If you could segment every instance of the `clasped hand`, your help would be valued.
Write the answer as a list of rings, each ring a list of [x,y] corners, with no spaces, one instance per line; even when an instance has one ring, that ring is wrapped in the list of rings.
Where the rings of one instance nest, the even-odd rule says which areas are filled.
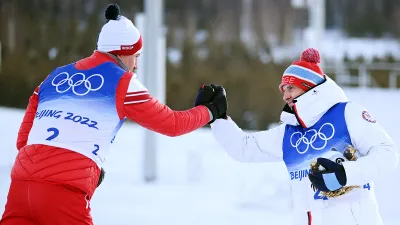
[[[216,119],[222,118],[226,119],[227,118],[227,114],[226,114],[228,106],[227,100],[226,93],[225,89],[221,86],[212,84],[208,85],[202,85],[198,90],[194,104],[195,106],[202,105],[206,106],[210,111],[213,117],[209,123],[209,124],[213,123]]]

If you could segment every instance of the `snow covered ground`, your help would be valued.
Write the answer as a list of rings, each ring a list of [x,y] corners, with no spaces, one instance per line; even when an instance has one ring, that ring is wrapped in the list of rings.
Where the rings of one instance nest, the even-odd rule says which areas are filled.
[[[104,183],[97,191],[91,204],[93,217],[96,225],[116,224],[121,225],[152,225],[156,224],[171,225],[287,225],[291,224],[290,203],[288,197],[288,182],[285,168],[281,163],[259,164],[247,164],[235,162],[226,155],[213,139],[209,129],[205,128],[184,136],[173,138],[158,136],[158,181],[146,185],[142,180],[144,129],[127,122],[122,128],[116,139],[111,153],[104,166],[107,172]],[[380,123],[385,127],[396,143],[400,145],[400,133],[397,129],[399,108],[396,101],[400,98],[400,91],[373,89],[346,89],[349,98],[363,104]],[[3,211],[9,183],[9,174],[16,152],[15,141],[19,125],[24,111],[7,108],[0,108],[0,135],[3,145],[0,155],[0,215]],[[400,197],[397,193],[400,188],[400,169],[377,180],[377,195],[385,225],[399,224],[400,218],[397,207]]]

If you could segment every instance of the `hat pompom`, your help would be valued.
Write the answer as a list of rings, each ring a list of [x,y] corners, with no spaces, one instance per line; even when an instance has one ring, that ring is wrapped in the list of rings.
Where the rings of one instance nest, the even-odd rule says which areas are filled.
[[[319,51],[313,48],[309,48],[302,52],[300,60],[303,61],[313,63],[320,63],[320,56]]]
[[[107,8],[105,12],[105,18],[108,20],[115,20],[119,19],[120,15],[120,7],[116,4],[110,4]]]

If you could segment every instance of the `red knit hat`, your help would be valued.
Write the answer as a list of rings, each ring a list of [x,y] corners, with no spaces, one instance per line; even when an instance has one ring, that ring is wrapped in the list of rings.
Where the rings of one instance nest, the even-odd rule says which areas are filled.
[[[318,65],[320,62],[320,54],[315,48],[309,48],[303,51],[301,55],[300,60],[295,61],[287,68],[283,74],[281,83],[278,88],[283,92],[283,86],[289,84],[299,87],[306,91],[307,91],[319,84],[325,81],[325,75],[321,69]]]

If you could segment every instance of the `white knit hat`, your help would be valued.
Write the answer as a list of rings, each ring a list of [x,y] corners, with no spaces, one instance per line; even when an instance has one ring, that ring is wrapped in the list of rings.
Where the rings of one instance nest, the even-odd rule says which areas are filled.
[[[112,4],[107,7],[105,12],[105,16],[108,21],[102,28],[99,34],[97,42],[97,50],[111,53],[115,55],[131,55],[139,53],[142,51],[142,39],[141,35],[139,31],[134,25],[131,20],[125,17],[120,15],[120,7],[116,4]]]

